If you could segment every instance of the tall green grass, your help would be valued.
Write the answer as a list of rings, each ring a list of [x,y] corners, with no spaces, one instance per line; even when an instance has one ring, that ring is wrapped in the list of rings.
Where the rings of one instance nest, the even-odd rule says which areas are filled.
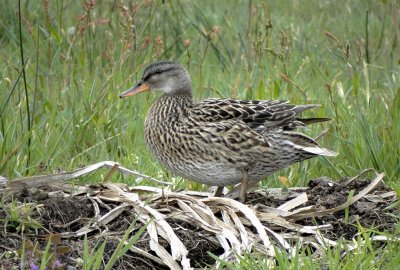
[[[234,4],[230,1],[116,1],[80,2],[56,0],[52,1],[21,1],[21,31],[19,31],[18,6],[16,1],[4,0],[0,13],[0,114],[0,173],[10,178],[71,169],[104,160],[113,160],[153,176],[165,175],[162,168],[149,154],[143,142],[143,123],[147,110],[158,94],[146,94],[122,101],[117,98],[121,91],[135,83],[148,63],[162,59],[171,59],[185,64],[190,70],[197,99],[208,97],[232,97],[240,99],[288,99],[295,103],[318,103],[323,106],[309,114],[330,117],[334,120],[306,132],[316,137],[323,129],[329,128],[329,132],[319,142],[325,147],[340,153],[336,158],[319,158],[295,165],[264,181],[263,185],[280,186],[277,175],[287,175],[293,185],[304,185],[308,179],[325,175],[335,178],[358,173],[362,169],[371,167],[386,173],[388,182],[398,186],[400,167],[399,125],[400,91],[400,67],[399,4],[391,1],[238,1]],[[21,61],[21,48],[26,62]]]

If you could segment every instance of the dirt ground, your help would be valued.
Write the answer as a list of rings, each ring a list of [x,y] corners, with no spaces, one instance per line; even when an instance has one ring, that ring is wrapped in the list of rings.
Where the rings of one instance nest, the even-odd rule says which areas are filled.
[[[15,251],[21,251],[23,240],[29,252],[27,256],[32,262],[36,262],[45,249],[48,241],[48,235],[58,235],[64,232],[76,231],[84,225],[88,219],[94,218],[95,210],[91,201],[87,196],[80,196],[65,198],[49,198],[44,191],[33,194],[26,190],[14,197],[17,202],[33,203],[32,210],[29,214],[30,218],[40,221],[41,225],[38,229],[27,228],[21,233],[20,223],[16,221],[10,222],[10,207],[0,208],[0,264],[5,269],[9,269],[20,262]],[[332,240],[343,239],[351,240],[358,232],[358,224],[367,228],[373,227],[378,231],[394,231],[397,221],[396,216],[399,212],[397,207],[388,207],[395,201],[391,200],[369,200],[362,198],[348,208],[348,213],[344,210],[327,216],[304,219],[296,223],[311,226],[331,223],[334,229],[323,231],[324,236]],[[215,261],[209,254],[221,255],[223,250],[215,236],[189,223],[168,217],[168,222],[188,250],[192,266],[200,268],[213,265]],[[328,179],[323,178],[311,181],[306,191],[309,199],[306,205],[315,205],[319,207],[331,208],[342,204],[348,200],[350,191],[356,194],[370,183],[368,179],[352,181],[349,185],[343,185],[345,178],[338,182],[333,182]],[[51,253],[56,259],[49,269],[80,269],[79,257],[83,259],[84,241],[83,237],[61,238],[52,241]],[[108,239],[99,234],[100,230],[94,231],[88,235],[90,251],[99,246],[103,241],[107,241],[103,262],[108,261],[119,242],[116,237],[121,238],[125,231],[136,217],[129,211],[125,211],[120,217],[107,225]],[[119,259],[113,269],[168,269],[145,257],[129,251]],[[285,199],[274,199],[261,193],[255,192],[248,195],[248,204],[275,207],[285,203]],[[135,245],[151,254],[155,254],[149,247],[149,237],[146,230]],[[116,206],[111,204],[100,204],[100,214],[108,212],[110,207]],[[373,191],[382,193],[391,190],[381,184]],[[159,242],[169,251],[168,242]],[[143,225],[138,223],[133,234]]]

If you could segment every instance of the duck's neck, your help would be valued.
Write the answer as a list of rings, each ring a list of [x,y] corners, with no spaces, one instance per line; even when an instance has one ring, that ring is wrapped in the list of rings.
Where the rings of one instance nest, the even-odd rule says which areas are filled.
[[[152,118],[155,121],[176,121],[186,116],[188,111],[193,105],[193,100],[192,95],[187,93],[177,94],[171,95],[165,94],[158,98],[158,99],[152,106],[149,111],[148,118]]]
[[[192,104],[193,102],[193,98],[191,93],[185,92],[181,92],[183,93],[177,93],[173,95],[165,94],[162,95],[157,102],[160,100],[167,103],[169,106],[169,104],[177,106],[187,106]]]

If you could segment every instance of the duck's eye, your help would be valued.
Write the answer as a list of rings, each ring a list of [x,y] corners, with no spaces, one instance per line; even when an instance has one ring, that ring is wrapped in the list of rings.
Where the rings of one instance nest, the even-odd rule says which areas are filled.
[[[157,78],[158,77],[160,73],[158,72],[153,73],[150,77],[151,78]]]

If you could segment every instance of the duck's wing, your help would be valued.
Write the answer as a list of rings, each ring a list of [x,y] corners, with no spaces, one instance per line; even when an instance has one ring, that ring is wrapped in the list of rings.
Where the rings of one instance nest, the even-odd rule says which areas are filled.
[[[267,101],[249,100],[219,99],[208,99],[195,104],[188,113],[187,117],[188,123],[195,123],[193,126],[193,131],[196,135],[195,137],[203,141],[205,146],[214,147],[219,151],[233,157],[238,160],[245,156],[244,161],[249,160],[255,161],[259,158],[263,158],[263,153],[272,149],[280,151],[281,148],[288,147],[316,155],[322,155],[331,156],[336,154],[334,152],[321,148],[313,139],[303,134],[292,131],[295,129],[312,123],[331,120],[327,118],[309,118],[303,119],[298,117],[303,111],[320,106],[315,104],[305,105],[295,105],[291,104],[287,101],[277,100],[265,100]],[[189,130],[192,128],[189,124]]]
[[[230,99],[207,99],[194,104],[189,116],[205,122],[216,122],[224,120],[239,119],[252,129],[258,133],[262,133],[270,129],[279,128],[285,130],[292,130],[313,123],[331,120],[328,118],[298,118],[299,115],[306,110],[320,106],[316,104],[302,105],[295,105],[283,100],[240,100]]]

